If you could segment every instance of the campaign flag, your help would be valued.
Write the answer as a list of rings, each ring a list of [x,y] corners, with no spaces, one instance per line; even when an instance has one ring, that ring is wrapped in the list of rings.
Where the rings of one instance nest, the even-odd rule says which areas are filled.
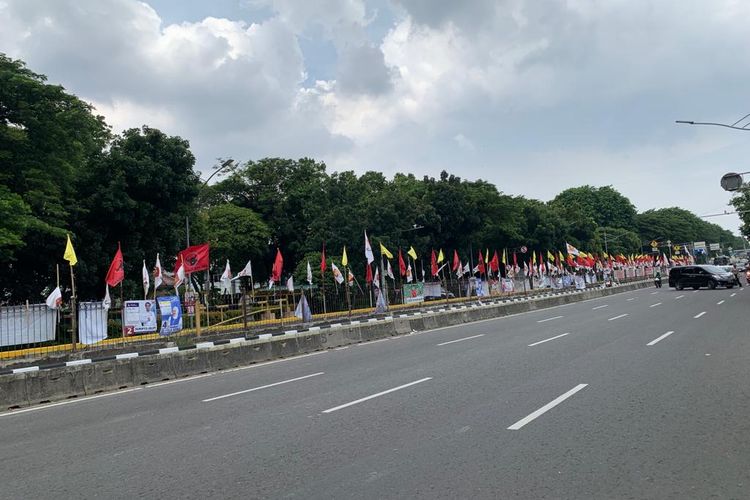
[[[154,271],[154,289],[157,290],[162,283],[162,275],[163,271],[161,266],[159,254],[157,253],[156,261]]]
[[[395,280],[395,278],[391,265],[390,260],[387,261],[386,273],[386,277],[387,276],[393,280]]]
[[[348,269],[348,283],[351,288],[353,286],[355,281],[355,277],[351,270],[352,269]]]
[[[373,283],[375,287],[380,288],[380,279],[379,268],[377,267],[376,266],[375,275],[373,279]],[[368,264],[368,272],[370,268]]]
[[[414,246],[410,246],[409,250],[407,252],[408,256],[409,254],[416,262],[417,256],[416,252],[413,247]]]
[[[102,302],[102,307],[103,305],[104,309],[109,310],[111,306],[111,300],[109,290],[109,286],[105,284],[105,296]]]
[[[454,249],[454,253],[453,260],[452,269],[455,273],[456,272],[461,269],[461,265],[460,260],[458,255],[457,250]]]
[[[405,274],[407,283],[411,283],[413,281],[413,277],[411,265],[411,262],[409,262]]]
[[[344,245],[343,249],[342,260],[342,264],[343,266],[347,266],[348,264],[348,258],[346,250],[346,248]]]
[[[253,275],[252,270],[252,265],[251,260],[248,260],[245,267],[237,274],[237,277],[251,277],[251,279]]]
[[[573,246],[566,242],[566,251],[568,255],[572,255],[577,256],[579,255],[579,250]]]
[[[185,273],[188,274],[209,269],[209,243],[205,243],[203,244],[191,246],[181,251],[180,254],[182,257]]]
[[[148,291],[150,287],[150,278],[148,270],[146,266],[145,259],[143,261],[142,273],[142,277],[144,290],[144,296],[147,295]]]
[[[304,323],[308,323],[312,321],[312,314],[305,295],[306,294],[302,293],[294,313],[296,317],[301,319]]]
[[[53,309],[58,309],[62,303],[62,296],[60,288],[58,286],[49,294],[45,301],[48,308]]]
[[[524,260],[523,264],[524,274],[527,275],[528,275],[529,271],[529,268],[527,264],[527,261]]]
[[[321,277],[323,277],[327,266],[326,265],[325,244],[324,242],[322,249],[321,260],[320,265]]]
[[[313,279],[312,271],[311,268],[309,260],[307,262],[306,277],[309,285],[312,285]]]
[[[517,254],[515,251],[513,254],[513,260],[514,270],[517,274],[520,270],[520,268],[517,261]]]
[[[370,264],[366,264],[366,271],[365,280],[366,284],[370,284],[373,280],[372,271]]]
[[[338,284],[342,284],[344,282],[344,278],[341,272],[335,264],[334,262],[331,262],[331,267],[333,276],[335,280]]]
[[[496,250],[495,251],[492,258],[489,263],[490,268],[494,273],[498,273],[499,269],[499,257]]]
[[[381,255],[385,256],[386,258],[391,259],[393,258],[393,254],[381,243],[380,244],[380,249]]]
[[[374,260],[374,256],[372,250],[366,231],[364,232],[365,244],[365,256],[368,264],[371,264]]]
[[[442,251],[442,249],[440,249],[438,254],[437,261],[438,263],[442,263],[445,260],[444,255]]]
[[[229,283],[227,282],[231,281],[232,275],[229,261],[227,258],[225,269],[222,275],[221,276],[220,280]]]
[[[68,233],[67,238],[66,246],[64,252],[64,259],[68,261],[70,266],[75,266],[77,263],[77,258],[69,235]]]
[[[181,256],[176,263],[177,268],[175,272],[175,281],[174,286],[176,290],[185,280],[185,269],[183,261]]]
[[[436,255],[433,248],[431,252],[431,268],[432,276],[434,276],[438,274],[438,268]]]
[[[118,248],[109,268],[105,281],[109,286],[114,287],[121,283],[124,278],[124,265],[123,258],[120,246],[118,242]]]
[[[287,290],[291,292],[294,292],[294,288],[293,275],[290,275],[286,283]]]
[[[468,274],[470,271],[470,266],[468,261],[467,261],[463,268],[462,273],[462,277],[464,274]]]
[[[481,250],[478,253],[478,263],[476,267],[476,268],[480,274],[485,274],[486,272],[484,261],[481,251]]]
[[[406,274],[406,267],[401,251],[400,247],[399,250],[398,255],[399,271],[401,276],[405,276]]]
[[[279,248],[277,248],[277,252],[274,263],[272,267],[272,274],[270,280],[272,282],[280,282],[281,278],[282,271],[283,265],[283,258]]]

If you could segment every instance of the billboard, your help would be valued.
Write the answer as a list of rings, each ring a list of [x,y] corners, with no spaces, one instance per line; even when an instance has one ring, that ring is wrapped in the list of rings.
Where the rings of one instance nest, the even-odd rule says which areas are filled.
[[[127,336],[143,333],[157,332],[156,307],[156,302],[153,300],[134,300],[132,301],[125,301],[123,311],[123,334]]]
[[[157,298],[158,303],[161,316],[161,325],[160,334],[164,336],[172,334],[182,330],[182,310],[179,297],[177,296],[164,296]]]
[[[403,299],[405,304],[415,303],[424,301],[424,283],[420,282],[410,284],[404,284],[403,289]]]

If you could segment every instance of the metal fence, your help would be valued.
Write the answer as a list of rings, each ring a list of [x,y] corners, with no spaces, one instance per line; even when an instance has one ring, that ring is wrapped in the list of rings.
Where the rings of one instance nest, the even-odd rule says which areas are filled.
[[[148,342],[176,341],[196,335],[241,332],[247,335],[271,327],[283,327],[312,322],[334,321],[338,318],[367,316],[373,313],[475,300],[487,297],[530,295],[556,290],[583,288],[602,285],[608,276],[601,272],[534,277],[492,278],[488,280],[447,278],[442,280],[411,283],[388,279],[382,297],[379,286],[354,284],[326,284],[325,288],[316,285],[296,287],[293,292],[281,287],[251,290],[232,294],[221,294],[214,289],[206,302],[205,294],[189,292],[179,297],[164,295],[148,301],[114,301],[109,310],[100,302],[83,302],[78,304],[74,332],[72,312],[69,308],[49,309],[45,304],[29,304],[0,307],[0,365],[14,364],[19,360],[68,355],[80,351],[122,350],[123,346],[131,346],[133,351]],[[609,277],[618,282],[640,281],[653,273],[651,267],[614,270]]]

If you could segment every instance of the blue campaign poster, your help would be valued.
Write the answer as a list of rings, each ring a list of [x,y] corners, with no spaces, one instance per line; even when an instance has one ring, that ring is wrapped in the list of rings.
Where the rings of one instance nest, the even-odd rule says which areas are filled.
[[[179,332],[182,328],[182,310],[179,297],[177,296],[165,296],[156,298],[157,299],[161,316],[161,325],[160,334],[164,336]]]

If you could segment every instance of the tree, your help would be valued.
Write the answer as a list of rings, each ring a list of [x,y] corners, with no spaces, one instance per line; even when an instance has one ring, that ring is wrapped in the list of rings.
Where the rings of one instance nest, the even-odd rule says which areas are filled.
[[[114,139],[109,150],[81,174],[79,193],[81,200],[81,213],[74,226],[80,240],[85,243],[77,247],[80,265],[76,267],[82,297],[102,297],[103,283],[107,268],[119,242],[122,246],[126,274],[125,291],[136,296],[141,288],[140,269],[145,258],[150,269],[158,251],[161,255],[161,261],[165,269],[170,269],[177,251],[185,246],[185,221],[187,217],[195,219],[199,177],[193,168],[195,162],[187,141],[178,137],[170,137],[158,130],[145,126],[141,129],[130,129]]]
[[[575,210],[580,210],[584,216],[592,218],[598,226],[632,228],[635,222],[636,210],[630,200],[622,195],[611,186],[597,187],[588,185],[564,190],[553,199],[551,204],[563,209],[563,214],[566,209]]]
[[[22,61],[14,60],[0,53],[0,184],[7,190],[1,195],[6,206],[17,207],[20,218],[3,223],[15,227],[15,240],[22,238],[23,244],[6,245],[4,250],[11,264],[0,267],[0,289],[5,300],[22,300],[41,296],[40,292],[54,283],[55,263],[61,262],[65,236],[78,213],[80,201],[77,191],[77,181],[82,171],[99,156],[109,137],[109,130],[101,117],[92,115],[92,107],[65,91],[62,87],[45,83],[46,77],[28,70]],[[20,251],[23,247],[31,251]]]

